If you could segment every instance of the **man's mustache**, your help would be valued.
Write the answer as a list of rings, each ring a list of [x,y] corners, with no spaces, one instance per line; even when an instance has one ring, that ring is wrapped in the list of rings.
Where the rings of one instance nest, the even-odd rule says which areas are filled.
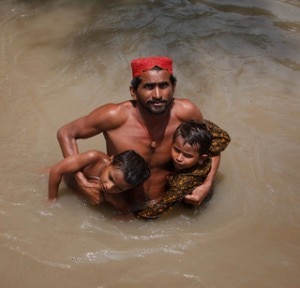
[[[154,104],[163,103],[167,104],[169,102],[165,100],[150,100],[146,102],[149,104]]]

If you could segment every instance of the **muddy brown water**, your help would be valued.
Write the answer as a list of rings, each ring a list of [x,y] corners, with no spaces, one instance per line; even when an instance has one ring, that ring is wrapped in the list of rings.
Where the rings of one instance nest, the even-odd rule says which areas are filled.
[[[70,0],[40,1],[5,1],[0,1],[0,112],[1,126],[0,156],[1,162],[0,187],[0,284],[2,288],[35,287],[96,287],[276,287],[299,288],[300,240],[299,152],[300,30],[300,2],[295,0],[227,1],[75,1]],[[123,223],[112,219],[115,214],[109,207],[95,208],[62,185],[58,202],[50,207],[47,202],[47,173],[45,169],[62,158],[56,138],[56,130],[62,125],[107,102],[117,102],[129,99],[130,59],[147,55],[168,55],[174,59],[174,68],[178,81],[176,97],[189,98],[199,106],[205,117],[217,123],[231,134],[232,142],[222,156],[222,161],[216,181],[214,196],[206,207],[196,210],[178,207],[159,220],[151,222],[135,221]],[[101,135],[79,143],[81,152],[88,149],[106,149]]]

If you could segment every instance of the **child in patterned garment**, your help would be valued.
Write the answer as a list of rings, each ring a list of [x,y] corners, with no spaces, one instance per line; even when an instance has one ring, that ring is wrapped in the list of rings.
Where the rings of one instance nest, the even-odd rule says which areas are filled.
[[[192,192],[194,188],[201,185],[206,178],[211,168],[211,157],[216,156],[226,149],[231,139],[227,132],[223,130],[215,124],[205,119],[204,123],[199,123],[192,121],[181,123],[174,133],[171,153],[172,163],[174,167],[174,172],[169,178],[167,191],[164,197],[158,202],[142,210],[135,212],[135,216],[138,218],[147,219],[156,219],[161,215],[166,212],[177,203],[178,203],[188,194]],[[209,193],[206,197],[210,197],[212,193]]]

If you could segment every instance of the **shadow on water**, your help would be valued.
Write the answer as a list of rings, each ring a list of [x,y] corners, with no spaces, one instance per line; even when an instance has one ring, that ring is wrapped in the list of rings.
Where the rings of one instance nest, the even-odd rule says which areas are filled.
[[[41,1],[37,0],[27,1],[16,1],[19,12],[29,17],[42,13],[47,13],[60,7],[71,9],[75,7],[82,9],[89,15],[76,30],[66,37],[65,48],[72,53],[70,59],[72,66],[75,58],[77,65],[91,71],[107,68],[110,63],[106,56],[108,52],[111,57],[124,54],[132,55],[138,51],[139,55],[156,54],[170,54],[179,58],[178,63],[185,61],[195,69],[200,63],[185,53],[186,45],[198,47],[203,47],[203,52],[211,49],[205,42],[210,39],[211,43],[218,45],[218,40],[227,37],[227,42],[244,41],[250,44],[248,54],[252,56],[256,52],[272,58],[279,63],[288,67],[299,71],[299,64],[296,56],[288,47],[284,53],[286,40],[294,44],[294,35],[290,32],[290,38],[282,34],[281,30],[293,32],[299,32],[300,24],[294,21],[279,21],[272,12],[272,7],[267,7],[266,1],[261,3],[255,2],[249,5],[235,1],[220,2],[216,1],[151,1],[120,1],[115,2],[95,1]],[[235,45],[230,45],[227,52],[240,54]],[[273,27],[272,35],[264,32]],[[300,6],[294,1],[289,1],[291,5]],[[241,52],[245,55],[245,49]]]

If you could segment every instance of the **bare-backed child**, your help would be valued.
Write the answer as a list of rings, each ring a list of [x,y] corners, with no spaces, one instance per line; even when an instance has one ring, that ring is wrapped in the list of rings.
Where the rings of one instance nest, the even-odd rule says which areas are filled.
[[[174,169],[174,171],[169,177],[167,191],[160,201],[142,210],[135,212],[135,216],[138,218],[149,219],[156,219],[176,204],[180,202],[184,197],[192,192],[194,188],[202,184],[205,180],[211,168],[211,157],[217,155],[227,147],[231,139],[227,132],[223,130],[215,124],[205,119],[203,123],[191,121],[181,123],[176,130],[173,136],[173,141],[171,151],[171,158]],[[211,197],[211,192],[205,197],[207,198]]]
[[[146,162],[139,154],[132,150],[127,150],[114,156],[109,156],[101,151],[91,150],[84,153],[73,155],[65,158],[61,161],[51,167],[49,176],[48,187],[48,200],[54,200],[58,198],[58,194],[59,186],[63,178],[69,187],[80,192],[80,187],[76,183],[74,176],[76,172],[82,172],[92,186],[94,181],[99,188],[99,191],[101,202],[108,202],[114,205],[114,202],[110,200],[110,195],[120,193],[140,185],[150,177],[150,171]],[[118,209],[121,207],[115,207]]]

